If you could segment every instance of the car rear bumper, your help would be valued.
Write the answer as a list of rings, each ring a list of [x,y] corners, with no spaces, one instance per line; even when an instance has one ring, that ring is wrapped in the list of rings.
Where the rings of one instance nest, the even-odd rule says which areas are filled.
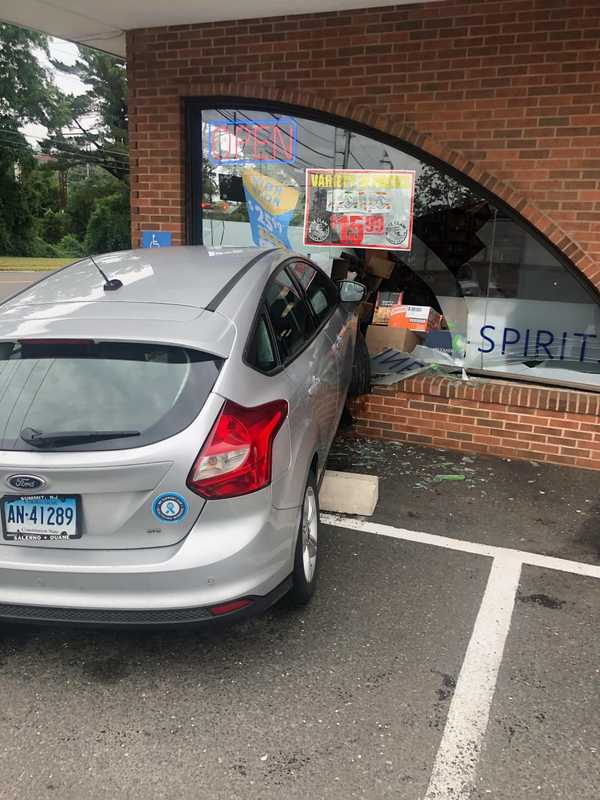
[[[0,545],[0,619],[25,622],[70,623],[89,625],[137,625],[141,626],[213,623],[217,619],[241,618],[259,612],[273,603],[288,589],[299,519],[299,509],[278,510],[272,507],[270,488],[232,501],[209,501],[194,527],[183,541],[174,546],[133,550],[112,550],[54,549],[32,546]],[[210,608],[240,598],[247,598],[252,601],[246,608],[216,617]]]
[[[266,595],[250,597],[251,604],[243,608],[226,613],[215,615],[209,607],[194,607],[186,608],[134,610],[130,609],[94,609],[67,607],[15,605],[0,604],[0,622],[51,625],[55,624],[91,627],[133,628],[188,626],[215,626],[225,623],[246,619],[264,612],[288,592],[292,585],[292,579],[289,575],[285,580]]]

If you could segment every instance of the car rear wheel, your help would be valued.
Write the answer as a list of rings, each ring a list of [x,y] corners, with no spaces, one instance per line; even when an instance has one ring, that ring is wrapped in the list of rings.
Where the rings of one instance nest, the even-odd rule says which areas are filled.
[[[314,593],[318,570],[319,501],[315,477],[312,472],[305,489],[300,526],[296,545],[292,578],[293,582],[289,595],[290,601],[295,605],[304,605],[308,603]]]
[[[370,358],[365,338],[362,333],[358,331],[356,340],[351,380],[348,391],[349,397],[355,397],[369,392],[371,379]]]

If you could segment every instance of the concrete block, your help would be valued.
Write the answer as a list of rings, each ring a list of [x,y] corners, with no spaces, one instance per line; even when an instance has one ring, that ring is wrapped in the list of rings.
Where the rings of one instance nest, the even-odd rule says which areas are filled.
[[[371,516],[374,512],[378,499],[378,476],[326,470],[321,486],[319,498],[321,510],[338,513]]]

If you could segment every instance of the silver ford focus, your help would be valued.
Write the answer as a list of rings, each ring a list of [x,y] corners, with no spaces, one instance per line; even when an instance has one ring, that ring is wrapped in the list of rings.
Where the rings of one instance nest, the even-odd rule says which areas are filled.
[[[287,593],[295,603],[307,603],[314,590],[318,567],[319,483],[353,377],[357,331],[355,304],[363,298],[364,286],[347,281],[337,286],[309,260],[278,250],[179,248],[122,252],[85,259],[51,275],[0,305],[0,619],[18,621],[148,625],[210,622],[258,613]]]

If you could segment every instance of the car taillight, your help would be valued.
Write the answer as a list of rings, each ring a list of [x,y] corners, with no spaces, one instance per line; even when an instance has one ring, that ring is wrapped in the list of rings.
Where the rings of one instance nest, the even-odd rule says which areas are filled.
[[[247,494],[265,488],[271,481],[273,439],[287,416],[288,406],[286,401],[280,400],[250,408],[242,407],[227,399],[214,426],[188,475],[187,486],[194,492],[208,499],[223,499]]]

